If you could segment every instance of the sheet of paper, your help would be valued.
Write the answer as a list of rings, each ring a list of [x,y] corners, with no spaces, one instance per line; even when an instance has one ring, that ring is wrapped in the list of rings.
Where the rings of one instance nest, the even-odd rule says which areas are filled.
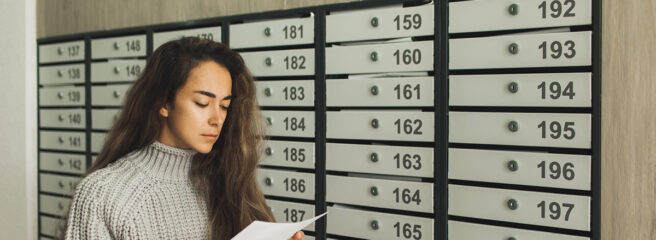
[[[301,230],[310,224],[323,216],[327,214],[327,212],[310,219],[304,221],[293,223],[275,223],[269,222],[255,221],[250,224],[233,238],[231,240],[287,240],[295,234],[296,232]]]

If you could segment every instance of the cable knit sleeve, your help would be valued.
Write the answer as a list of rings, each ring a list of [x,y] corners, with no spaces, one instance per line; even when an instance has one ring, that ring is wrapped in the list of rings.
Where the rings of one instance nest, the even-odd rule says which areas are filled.
[[[103,218],[103,203],[101,195],[103,189],[102,185],[97,178],[92,178],[93,174],[88,176],[80,182],[76,188],[73,198],[68,218],[69,219],[65,237],[66,240],[102,239],[113,239]]]

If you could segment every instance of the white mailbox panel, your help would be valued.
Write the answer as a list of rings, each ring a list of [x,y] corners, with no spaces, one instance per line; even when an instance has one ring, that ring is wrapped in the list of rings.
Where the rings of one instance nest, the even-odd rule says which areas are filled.
[[[52,131],[41,130],[39,133],[40,148],[43,149],[66,150],[69,151],[79,151],[84,152],[86,148],[86,138],[85,132],[59,131]]]
[[[108,58],[129,57],[137,57],[146,56],[146,35],[134,35],[130,36],[98,39],[91,40],[91,55],[92,59]]]
[[[592,0],[575,0],[566,1],[552,0],[545,1],[525,0],[478,0],[476,1],[462,1],[449,3],[449,33],[478,32],[487,31],[538,28],[577,25],[587,25],[592,23],[591,4]],[[477,16],[473,18],[470,16]]]
[[[434,10],[435,6],[431,4],[420,6],[403,8],[394,6],[389,8],[366,10],[339,12],[332,12],[326,16],[326,41],[331,42],[354,41],[361,40],[393,38],[430,35],[434,35]]]
[[[248,52],[240,53],[250,71],[255,77],[278,76],[288,76],[311,75],[315,75],[315,49],[296,49],[292,50],[280,50],[270,51]]]
[[[429,240],[434,239],[434,220],[430,218],[417,217],[368,211],[359,210],[341,207],[328,207],[327,224],[327,233],[344,236],[368,239],[427,239]],[[412,231],[402,231],[409,228]]]
[[[331,74],[389,72],[428,71],[433,71],[434,68],[433,63],[433,49],[434,45],[433,41],[418,41],[414,42],[408,42],[377,44],[342,46],[336,45],[326,48],[326,74]]]
[[[73,84],[77,84],[84,83],[85,75],[85,64],[68,64],[66,65],[45,66],[39,67],[39,83],[43,85]]]
[[[418,147],[409,147],[382,145],[349,144],[333,143],[326,143],[326,170],[353,172],[379,174],[383,174],[404,176],[433,178],[434,160],[434,153],[432,148]]]
[[[434,141],[435,128],[434,127],[434,112],[408,111],[363,111],[357,110],[349,111],[343,110],[341,111],[327,111],[326,116],[327,132],[326,134],[327,138],[340,139],[357,139],[380,140],[405,141],[414,141],[429,142]]]
[[[357,177],[351,177],[326,175],[326,201],[331,202],[392,209],[429,213],[433,212],[433,183],[380,179],[376,179]]]
[[[586,231],[590,231],[590,197],[582,196],[502,189],[475,187],[449,184],[449,215],[502,221],[544,226]]]
[[[310,200],[314,200],[315,196],[315,181],[314,174],[297,172],[290,170],[276,170],[259,168],[257,171],[257,179],[264,194],[274,196],[294,198]]]
[[[66,87],[49,87],[39,88],[39,106],[85,106],[85,87],[83,86],[72,87],[71,85]]]
[[[95,62],[91,64],[91,82],[117,82],[134,81],[140,76],[146,65],[146,60],[111,60],[107,62]]]
[[[105,142],[105,139],[107,135],[107,133],[102,133],[92,132],[91,135],[91,152],[96,153],[100,153]]]
[[[256,96],[260,106],[314,106],[314,80],[298,80],[278,81],[267,80],[263,81],[255,81],[255,85],[257,90]]]
[[[266,199],[266,202],[272,212],[276,222],[299,222],[315,217],[315,206],[311,204],[298,203]],[[302,230],[314,231],[315,225],[313,222]]]
[[[39,116],[40,120],[39,125],[40,127],[51,128],[65,128],[84,129],[86,126],[86,114],[84,109],[39,109]]]
[[[591,107],[591,73],[548,73],[544,74],[508,74],[486,75],[449,75],[449,106],[485,106],[550,107]]]
[[[303,18],[290,19],[270,20],[230,25],[230,48],[237,49],[259,47],[282,46],[290,45],[309,44],[314,42],[314,17],[305,17]]]
[[[92,120],[91,118],[92,129],[97,130],[109,130],[114,123],[118,118],[120,110],[118,109],[92,109]]]
[[[379,78],[326,80],[326,102],[327,106],[394,106],[431,107],[434,105],[434,77],[403,77],[401,78]]]
[[[39,216],[40,220],[40,233],[46,235],[54,237],[59,233],[59,227],[62,222],[61,222],[59,218],[55,218],[46,216]]]
[[[125,100],[125,96],[132,85],[130,84],[116,84],[118,85],[95,86],[91,86],[91,104],[94,106],[121,106]]]
[[[450,70],[467,69],[525,68],[542,67],[591,66],[591,56],[592,50],[591,46],[592,32],[585,31],[583,32],[572,32],[550,33],[528,34],[508,35],[488,37],[449,39],[449,66]]]
[[[216,26],[214,27],[209,27],[189,29],[172,31],[153,33],[153,49],[156,49],[165,43],[172,40],[176,40],[185,37],[195,37],[212,40],[217,42],[221,42],[222,37],[221,26]]]
[[[551,113],[524,113],[478,112],[464,112],[450,111],[449,116],[449,142],[456,143],[490,144],[507,145],[576,148],[591,148],[591,114]]]
[[[40,173],[40,190],[43,192],[66,195],[70,196],[74,193],[77,183],[82,179],[78,177],[73,177],[54,174]]]
[[[498,240],[508,239],[512,237],[515,239],[546,240],[589,240],[589,238],[585,237],[576,236],[552,233],[504,227],[471,223],[450,220],[448,223],[449,240],[461,240],[484,239],[500,239]]]
[[[65,216],[69,207],[71,200],[70,198],[65,198],[46,195],[40,193],[40,197],[39,212],[49,214],[60,216]]]
[[[86,156],[82,154],[53,153],[51,152],[40,151],[39,154],[40,158],[39,165],[39,170],[44,171],[49,171],[65,173],[80,174],[84,174],[87,169],[86,160]]]
[[[268,140],[263,143],[264,147],[264,151],[261,156],[262,156],[261,165],[270,166],[297,167],[295,168],[315,169],[315,142],[284,141],[272,140]]]
[[[454,148],[449,148],[449,179],[476,181],[534,186],[582,190],[591,191],[591,157],[587,155],[559,154],[535,152],[507,151]]]
[[[271,136],[307,137],[314,137],[315,131],[315,111],[289,111],[267,110],[265,111],[261,111],[263,116],[265,117],[265,121],[268,127],[267,134]]]
[[[84,40],[78,40],[80,41],[75,41],[60,43],[39,45],[39,63],[63,62],[68,61],[83,61],[85,56],[85,47]]]

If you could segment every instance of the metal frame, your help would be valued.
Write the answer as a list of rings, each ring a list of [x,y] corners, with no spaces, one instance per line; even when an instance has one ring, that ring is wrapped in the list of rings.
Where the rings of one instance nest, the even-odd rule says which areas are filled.
[[[91,165],[91,75],[91,39],[137,34],[146,34],[147,44],[146,59],[153,53],[153,33],[158,32],[220,25],[222,33],[221,42],[229,45],[230,24],[250,20],[291,17],[314,13],[315,37],[314,41],[315,55],[315,74],[314,78],[315,90],[315,155],[316,163],[314,171],[315,175],[315,211],[318,213],[326,211],[327,203],[325,198],[326,188],[326,82],[325,63],[326,31],[326,15],[333,11],[363,9],[398,4],[410,4],[426,2],[426,0],[381,0],[377,1],[362,1],[266,12],[217,17],[199,20],[135,27],[106,31],[98,31],[37,39],[38,45],[76,40],[84,40],[85,50],[85,103],[84,107],[86,115],[86,148],[85,152],[87,167]],[[448,80],[451,73],[448,69],[449,54],[448,49],[449,36],[448,29],[449,0],[434,0],[434,76],[435,82],[434,88],[435,138],[433,143],[434,153],[434,217],[434,239],[448,240],[448,197],[448,135],[449,94]],[[589,236],[593,240],[601,240],[601,87],[601,1],[593,1],[592,10],[592,29],[593,33],[592,52],[592,154],[591,229]],[[315,225],[315,235],[317,239],[326,239],[326,218],[321,218]],[[37,129],[41,130],[38,109],[39,89],[37,86]],[[39,207],[41,190],[39,183],[37,197]],[[43,66],[66,63],[70,62],[37,64]],[[37,145],[40,153],[40,137],[37,135]],[[39,210],[39,236],[46,236],[40,234],[41,223]],[[41,161],[39,153],[37,167]],[[542,229],[538,227],[528,227],[532,229]],[[38,182],[41,174],[37,174]],[[46,213],[45,216],[55,217]]]

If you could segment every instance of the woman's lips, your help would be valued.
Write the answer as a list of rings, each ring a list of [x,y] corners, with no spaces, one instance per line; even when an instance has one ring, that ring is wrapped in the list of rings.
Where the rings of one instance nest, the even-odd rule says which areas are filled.
[[[203,134],[201,135],[209,139],[215,139],[219,136],[217,135],[207,134]]]

